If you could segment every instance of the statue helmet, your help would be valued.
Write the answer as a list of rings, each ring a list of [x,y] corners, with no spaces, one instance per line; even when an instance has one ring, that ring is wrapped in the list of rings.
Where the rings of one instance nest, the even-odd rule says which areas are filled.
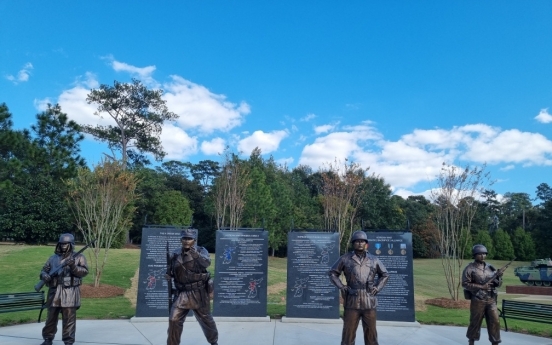
[[[180,237],[183,238],[192,238],[195,240],[197,240],[198,230],[196,229],[191,228],[187,228],[187,229],[181,231]]]
[[[472,255],[474,256],[478,254],[482,254],[482,253],[486,254],[488,253],[487,249],[484,245],[480,244],[477,244],[473,246],[472,251]]]
[[[352,235],[351,239],[351,243],[352,243],[357,240],[363,240],[368,243],[368,239],[366,234],[364,231],[358,230],[360,231],[355,231]]]
[[[60,235],[58,243],[69,243],[73,245],[75,244],[74,236],[72,234],[68,233],[63,233],[65,234]]]

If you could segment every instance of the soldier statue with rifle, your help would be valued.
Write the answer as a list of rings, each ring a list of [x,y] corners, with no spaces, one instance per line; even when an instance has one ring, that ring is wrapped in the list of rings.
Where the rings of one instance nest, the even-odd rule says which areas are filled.
[[[45,283],[49,287],[46,304],[48,308],[47,317],[42,333],[44,341],[41,345],[52,345],[57,329],[59,314],[62,313],[62,340],[65,345],[71,345],[75,342],[76,320],[76,312],[80,307],[80,286],[82,282],[82,278],[88,274],[88,270],[86,258],[80,253],[90,245],[88,245],[80,251],[76,253],[73,252],[75,244],[73,234],[66,233],[61,235],[55,249],[55,254],[50,257],[44,265],[40,274],[41,281],[34,287],[38,292]]]
[[[192,310],[208,342],[213,345],[217,345],[218,339],[218,331],[210,310],[210,294],[213,288],[213,283],[207,270],[211,262],[209,254],[204,247],[196,246],[197,234],[197,229],[188,228],[181,232],[181,241],[182,247],[177,249],[168,260],[168,265],[166,277],[171,287],[174,279],[175,292],[170,309],[167,345],[179,345],[184,324],[187,314]]]
[[[473,262],[467,265],[462,274],[462,285],[464,289],[465,298],[471,300],[470,305],[470,323],[468,327],[466,335],[469,341],[468,345],[474,345],[474,342],[480,340],[481,327],[483,318],[485,317],[489,339],[492,345],[498,345],[501,341],[499,316],[496,302],[497,300],[497,288],[501,286],[503,273],[513,260],[503,267],[498,270],[491,265],[485,262],[487,254],[487,250],[485,246],[481,244],[477,244],[472,247]]]

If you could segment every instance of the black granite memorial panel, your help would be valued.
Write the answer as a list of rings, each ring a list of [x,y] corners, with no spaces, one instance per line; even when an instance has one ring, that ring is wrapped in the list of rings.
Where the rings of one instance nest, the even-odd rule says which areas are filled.
[[[290,232],[288,236],[287,285],[286,317],[303,318],[339,319],[339,297],[337,288],[329,282],[328,272],[332,265],[339,257],[339,234],[324,232]]]
[[[217,230],[216,236],[215,282],[213,316],[240,317],[266,317],[267,313],[268,256],[268,232],[263,230]]]
[[[412,232],[367,232],[369,243],[369,252],[379,258],[387,269],[389,273],[390,277],[384,289],[377,294],[378,299],[377,320],[390,321],[415,322],[415,316],[413,269]]]
[[[142,228],[142,237],[138,286],[138,291],[136,311],[136,317],[168,317],[169,313],[168,308],[168,283],[165,277],[167,264],[166,251],[167,241],[169,245],[170,254],[181,246],[180,237],[181,228],[155,227]]]

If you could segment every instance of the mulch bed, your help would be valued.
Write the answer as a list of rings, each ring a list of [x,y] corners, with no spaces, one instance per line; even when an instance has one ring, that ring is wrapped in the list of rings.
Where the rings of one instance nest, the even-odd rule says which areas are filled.
[[[433,299],[429,299],[424,302],[427,304],[445,308],[454,309],[469,309],[470,307],[470,300],[458,300],[456,301],[449,298],[437,298]]]
[[[125,291],[123,288],[106,284],[102,284],[98,287],[94,287],[93,284],[85,284],[81,286],[81,297],[86,298],[102,298],[119,296],[123,296]]]

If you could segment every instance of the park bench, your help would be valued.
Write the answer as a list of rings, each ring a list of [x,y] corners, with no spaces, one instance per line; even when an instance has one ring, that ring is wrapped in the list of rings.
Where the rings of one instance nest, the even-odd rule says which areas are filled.
[[[37,322],[40,322],[42,311],[46,308],[45,303],[44,291],[38,292],[9,293],[0,294],[0,313],[12,312],[29,310],[40,309],[40,311]]]
[[[499,317],[503,318],[505,325],[505,330],[508,331],[508,327],[506,322],[506,318],[516,319],[530,321],[545,323],[552,323],[552,305],[510,300],[502,300],[502,309],[499,309]]]

